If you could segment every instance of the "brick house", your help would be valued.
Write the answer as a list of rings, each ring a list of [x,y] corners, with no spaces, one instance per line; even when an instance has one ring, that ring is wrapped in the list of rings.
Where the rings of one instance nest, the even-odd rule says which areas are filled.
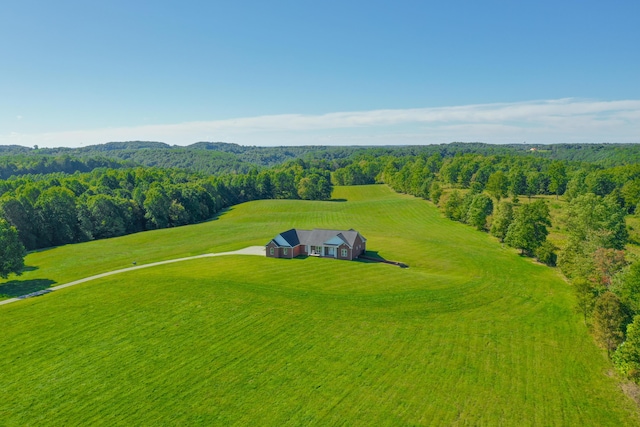
[[[266,256],[277,258],[292,258],[301,255],[317,256],[328,257],[345,260],[353,260],[365,252],[366,248],[366,239],[358,232],[352,229],[348,230],[334,230],[318,229],[310,230],[292,229],[279,234],[266,245]]]

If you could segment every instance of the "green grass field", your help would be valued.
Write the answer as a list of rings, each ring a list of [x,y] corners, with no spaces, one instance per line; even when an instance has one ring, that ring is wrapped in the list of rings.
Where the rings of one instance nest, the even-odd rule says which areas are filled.
[[[28,255],[26,262],[32,269],[2,286],[28,286],[29,281],[46,280],[59,283],[118,268],[193,254],[229,250],[266,242],[278,232],[293,227],[356,228],[368,239],[367,248],[386,258],[410,264],[409,270],[381,264],[311,258],[288,260],[236,256],[201,259],[117,275],[0,307],[1,334],[0,345],[0,425],[424,425],[640,425],[636,405],[622,393],[603,352],[596,347],[573,307],[571,290],[555,271],[521,257],[486,234],[443,218],[433,205],[413,197],[397,195],[385,186],[337,187],[333,195],[347,202],[259,201],[236,206],[216,220],[202,224],[53,249]]]

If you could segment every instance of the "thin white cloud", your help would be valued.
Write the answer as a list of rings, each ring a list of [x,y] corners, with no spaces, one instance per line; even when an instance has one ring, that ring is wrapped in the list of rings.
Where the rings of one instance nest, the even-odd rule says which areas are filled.
[[[361,144],[422,144],[458,141],[481,141],[491,143],[521,142],[525,140],[532,143],[589,142],[640,142],[640,100],[599,101],[567,99],[511,103],[499,103],[430,108],[398,109],[330,113],[317,115],[286,114],[181,123],[33,134],[12,134],[0,135],[0,144],[10,144],[51,146],[77,146],[103,143],[108,141],[151,140],[183,145],[199,141],[225,141],[248,145]]]

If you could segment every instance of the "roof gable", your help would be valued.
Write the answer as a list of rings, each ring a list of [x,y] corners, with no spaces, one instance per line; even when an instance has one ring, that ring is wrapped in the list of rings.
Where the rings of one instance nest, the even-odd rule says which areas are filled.
[[[297,229],[290,229],[276,236],[272,241],[277,245],[281,247],[294,247],[299,245],[318,246],[328,245],[329,246],[339,246],[346,243],[349,247],[353,247],[358,236],[366,243],[366,239],[356,231],[352,229],[348,230],[340,230],[318,229],[309,230]]]
[[[347,243],[344,239],[341,233],[339,233],[333,237],[323,243],[326,245],[330,245],[337,246]]]
[[[276,236],[273,240],[278,246],[285,247],[294,247],[300,244],[296,229],[291,229]]]

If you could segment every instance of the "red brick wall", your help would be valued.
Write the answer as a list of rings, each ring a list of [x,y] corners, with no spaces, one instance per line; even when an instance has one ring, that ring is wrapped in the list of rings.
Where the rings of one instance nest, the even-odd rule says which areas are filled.
[[[266,247],[266,256],[276,258],[291,258],[295,257],[293,248],[282,248],[277,246],[274,242],[270,242]],[[273,255],[271,255],[271,248],[273,248]],[[285,255],[285,249],[287,253]]]
[[[337,258],[340,259],[347,260],[351,260],[352,258],[352,252],[348,245],[344,244],[337,247]],[[346,249],[347,253],[346,257],[342,255],[343,249]]]
[[[357,236],[354,243],[353,254],[353,258],[356,258],[362,254],[366,251],[366,242],[363,241],[360,237],[361,236]]]
[[[279,249],[274,242],[270,242],[266,247],[266,256],[269,257],[273,257],[275,258],[280,257],[280,253]],[[271,250],[272,248],[274,252],[273,255],[270,254]]]
[[[281,248],[277,246],[274,242],[270,242],[266,247],[266,257],[283,258],[291,258],[307,254],[306,249],[304,245],[299,245],[293,248]],[[366,250],[366,243],[358,236],[357,236],[354,243],[354,247],[352,248],[345,244],[336,248],[337,252],[336,259],[348,260],[352,260],[363,254]],[[342,249],[347,249],[347,256],[342,256]],[[274,254],[270,255],[271,248],[274,248]],[[288,252],[285,254],[285,250]]]

